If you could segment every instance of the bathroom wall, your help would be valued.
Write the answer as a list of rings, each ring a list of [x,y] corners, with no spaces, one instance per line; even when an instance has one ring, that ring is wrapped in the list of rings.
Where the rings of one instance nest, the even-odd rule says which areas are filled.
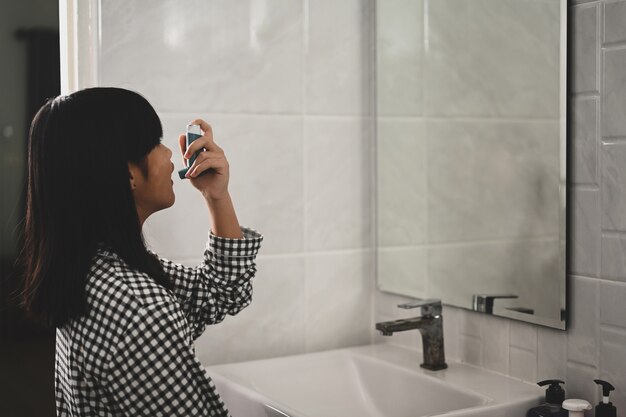
[[[258,260],[252,305],[236,316],[209,328],[196,343],[196,351],[204,365],[277,356],[368,343],[371,337],[373,280],[369,274],[370,250],[369,119],[369,43],[367,26],[370,14],[368,3],[356,0],[338,2],[328,1],[257,0],[241,1],[142,1],[109,0],[98,2],[100,30],[96,85],[125,87],[142,93],[155,107],[164,125],[164,143],[172,149],[177,170],[183,167],[177,140],[189,121],[200,117],[212,124],[216,143],[225,150],[231,169],[230,189],[240,224],[260,231],[265,237]],[[197,190],[174,174],[175,206],[151,216],[143,229],[150,246],[162,256],[189,265],[197,265],[201,259],[210,224],[208,208]]]
[[[455,308],[444,308],[444,323],[447,355],[464,361],[529,381],[555,377],[566,380],[567,397],[581,397],[597,403],[600,392],[593,382],[593,378],[603,378],[613,383],[617,389],[612,399],[622,414],[626,409],[626,255],[626,86],[626,1],[574,1],[568,7],[570,33],[568,53],[569,103],[568,161],[569,247],[568,269],[570,312],[570,326],[566,332],[478,314]],[[394,305],[406,299],[376,291],[375,316],[377,320],[413,314],[400,311]],[[412,346],[421,346],[417,331],[401,335],[375,339]]]

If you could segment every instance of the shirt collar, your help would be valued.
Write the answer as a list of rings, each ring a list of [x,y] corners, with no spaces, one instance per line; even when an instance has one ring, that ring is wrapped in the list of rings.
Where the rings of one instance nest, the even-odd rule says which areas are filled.
[[[119,259],[120,258],[119,256],[111,246],[103,242],[99,242],[97,246],[97,253],[98,253],[104,256],[111,257]]]

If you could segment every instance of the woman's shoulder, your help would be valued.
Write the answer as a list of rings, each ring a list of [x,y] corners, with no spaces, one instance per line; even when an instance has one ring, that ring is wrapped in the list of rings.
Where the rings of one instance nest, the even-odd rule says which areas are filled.
[[[138,309],[151,304],[173,301],[171,293],[152,279],[149,275],[130,266],[113,250],[105,246],[100,246],[93,258],[87,281],[86,290],[88,304],[92,305],[106,299],[106,308],[111,308],[117,306],[126,310]]]

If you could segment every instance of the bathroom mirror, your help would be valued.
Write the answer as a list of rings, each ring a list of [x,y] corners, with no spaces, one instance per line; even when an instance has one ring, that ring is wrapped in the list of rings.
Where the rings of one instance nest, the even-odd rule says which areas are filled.
[[[446,304],[565,330],[566,293],[565,248],[565,188],[566,174],[565,108],[566,0],[385,0],[376,2],[376,211],[377,279],[379,290],[419,298],[440,298]]]

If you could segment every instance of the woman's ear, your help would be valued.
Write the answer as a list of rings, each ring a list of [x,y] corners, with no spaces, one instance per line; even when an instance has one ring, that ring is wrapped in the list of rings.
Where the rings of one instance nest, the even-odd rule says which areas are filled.
[[[137,185],[137,181],[138,177],[139,169],[135,164],[128,162],[129,178],[130,185],[132,190],[136,189]]]

